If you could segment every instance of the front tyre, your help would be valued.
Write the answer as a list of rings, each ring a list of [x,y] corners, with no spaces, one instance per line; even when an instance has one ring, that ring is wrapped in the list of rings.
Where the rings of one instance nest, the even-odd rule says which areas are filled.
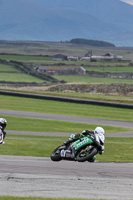
[[[88,153],[88,151],[84,150],[83,149],[78,152],[76,158],[77,161],[80,162],[88,161],[92,159],[97,153],[97,148],[95,148],[91,149]]]
[[[52,152],[50,157],[52,161],[58,161],[62,160],[62,157],[60,156],[60,152],[59,148],[61,147],[58,147]]]

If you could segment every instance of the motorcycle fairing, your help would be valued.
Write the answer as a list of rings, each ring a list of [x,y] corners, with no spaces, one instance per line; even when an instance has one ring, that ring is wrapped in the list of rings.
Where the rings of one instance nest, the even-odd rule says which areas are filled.
[[[82,147],[92,143],[94,142],[89,138],[87,136],[83,138],[81,138],[73,143],[73,147],[74,146],[76,150],[78,150]]]

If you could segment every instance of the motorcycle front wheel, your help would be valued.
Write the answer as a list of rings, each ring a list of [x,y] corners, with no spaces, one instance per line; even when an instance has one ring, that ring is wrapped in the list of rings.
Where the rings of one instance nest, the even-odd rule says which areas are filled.
[[[97,153],[97,148],[95,148],[91,149],[88,153],[86,150],[82,149],[77,153],[76,160],[79,162],[83,162],[88,161],[93,158],[93,155],[94,157]]]
[[[60,146],[58,147],[52,152],[50,157],[52,161],[58,161],[62,160],[62,158],[60,154],[60,149],[59,151]]]

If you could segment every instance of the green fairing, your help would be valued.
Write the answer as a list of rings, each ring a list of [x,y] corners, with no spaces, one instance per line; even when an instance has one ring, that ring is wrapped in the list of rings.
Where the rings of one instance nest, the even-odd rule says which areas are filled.
[[[86,145],[93,143],[93,141],[89,138],[87,136],[85,137],[80,139],[74,142],[73,145],[75,148],[77,150]]]

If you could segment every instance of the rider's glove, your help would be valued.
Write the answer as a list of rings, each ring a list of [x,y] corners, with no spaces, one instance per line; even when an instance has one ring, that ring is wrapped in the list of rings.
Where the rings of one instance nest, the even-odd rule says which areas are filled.
[[[75,139],[75,134],[71,134],[70,137],[70,139]]]
[[[78,133],[75,134],[75,139],[79,138],[80,136],[80,134]]]
[[[89,133],[89,131],[87,130],[85,130],[81,133],[84,135],[88,135]]]
[[[105,147],[102,145],[100,145],[98,146],[99,154],[102,154],[104,151]]]
[[[90,130],[92,131],[88,130],[85,130],[81,133],[84,135],[94,134],[94,131]]]
[[[90,135],[89,138],[90,138],[94,141],[95,140],[95,136],[94,135]]]
[[[101,150],[99,152],[100,155],[104,153],[104,151],[105,147],[103,146],[101,146]]]
[[[78,133],[74,134],[72,134],[70,135],[70,139],[76,139],[81,135]]]

